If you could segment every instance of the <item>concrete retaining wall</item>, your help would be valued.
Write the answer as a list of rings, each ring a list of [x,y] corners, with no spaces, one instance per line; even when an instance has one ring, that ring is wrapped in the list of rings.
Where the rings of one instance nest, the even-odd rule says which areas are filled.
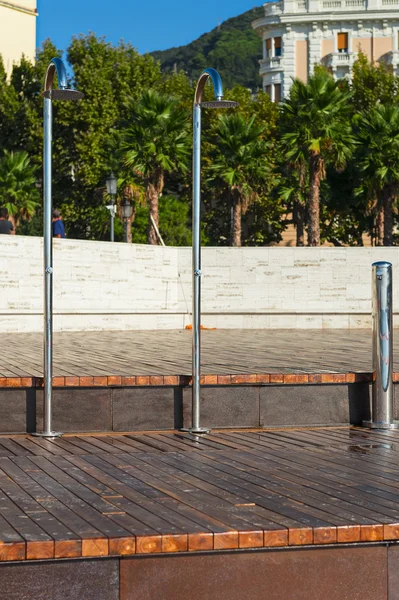
[[[203,248],[202,273],[202,295],[203,325],[207,327],[228,328],[355,328],[371,326],[371,263],[377,260],[392,261],[394,272],[394,308],[399,306],[399,254],[397,248],[297,248],[259,247],[255,248]],[[54,240],[54,330],[153,329],[184,328],[190,321],[191,301],[191,249],[75,240]],[[15,236],[0,236],[0,331],[41,331],[43,305],[42,238]],[[399,309],[393,320],[399,325]]]

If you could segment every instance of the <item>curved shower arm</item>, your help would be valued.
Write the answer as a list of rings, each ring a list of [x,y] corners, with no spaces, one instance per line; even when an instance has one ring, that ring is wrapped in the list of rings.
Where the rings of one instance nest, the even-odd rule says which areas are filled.
[[[203,72],[199,78],[197,84],[195,92],[194,100],[194,104],[201,104],[204,90],[206,82],[210,78],[213,84],[215,99],[220,100],[223,96],[223,89],[222,82],[221,78],[219,74],[215,69],[211,68],[206,68]]]
[[[63,62],[60,58],[56,57],[51,60],[46,73],[45,83],[44,90],[48,91],[53,89],[53,86],[55,73],[57,73],[59,88],[62,89],[67,89],[67,74],[65,66]]]

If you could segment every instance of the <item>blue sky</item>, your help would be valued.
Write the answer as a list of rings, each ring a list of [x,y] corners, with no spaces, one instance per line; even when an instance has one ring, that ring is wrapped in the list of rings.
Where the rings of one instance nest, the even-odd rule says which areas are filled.
[[[106,37],[109,42],[116,43],[122,38],[133,45],[142,53],[187,44],[202,34],[214,28],[219,22],[262,4],[257,4],[252,0],[164,0],[69,0],[38,0],[37,46],[49,36],[59,49],[65,49],[73,35],[90,31]]]

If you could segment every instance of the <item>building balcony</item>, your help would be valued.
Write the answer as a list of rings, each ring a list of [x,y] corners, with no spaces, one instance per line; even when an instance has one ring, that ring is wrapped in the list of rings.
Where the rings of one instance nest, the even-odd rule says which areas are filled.
[[[260,75],[263,75],[267,73],[281,71],[284,69],[284,56],[275,56],[273,57],[269,57],[259,60],[260,68]]]
[[[349,11],[366,9],[366,0],[321,0],[319,4],[321,11]]]
[[[265,11],[265,16],[279,15],[282,14],[283,10],[283,4],[282,0],[277,2],[269,2],[264,5]]]
[[[326,66],[332,68],[333,70],[340,67],[347,67],[352,68],[354,64],[357,59],[358,53],[356,52],[334,52],[327,55],[326,60]]]

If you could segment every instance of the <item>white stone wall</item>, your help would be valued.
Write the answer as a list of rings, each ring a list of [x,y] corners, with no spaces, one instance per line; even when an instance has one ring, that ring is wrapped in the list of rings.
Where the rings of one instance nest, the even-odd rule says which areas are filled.
[[[397,248],[300,248],[261,247],[257,248],[202,248],[202,322],[205,327],[228,328],[355,328],[371,326],[371,264],[378,260],[389,260],[394,266],[394,323],[399,326],[399,254]],[[56,239],[54,243],[54,330],[151,329],[184,328],[191,320],[191,249],[102,242]],[[0,332],[42,331],[43,290],[42,238],[0,235]]]

